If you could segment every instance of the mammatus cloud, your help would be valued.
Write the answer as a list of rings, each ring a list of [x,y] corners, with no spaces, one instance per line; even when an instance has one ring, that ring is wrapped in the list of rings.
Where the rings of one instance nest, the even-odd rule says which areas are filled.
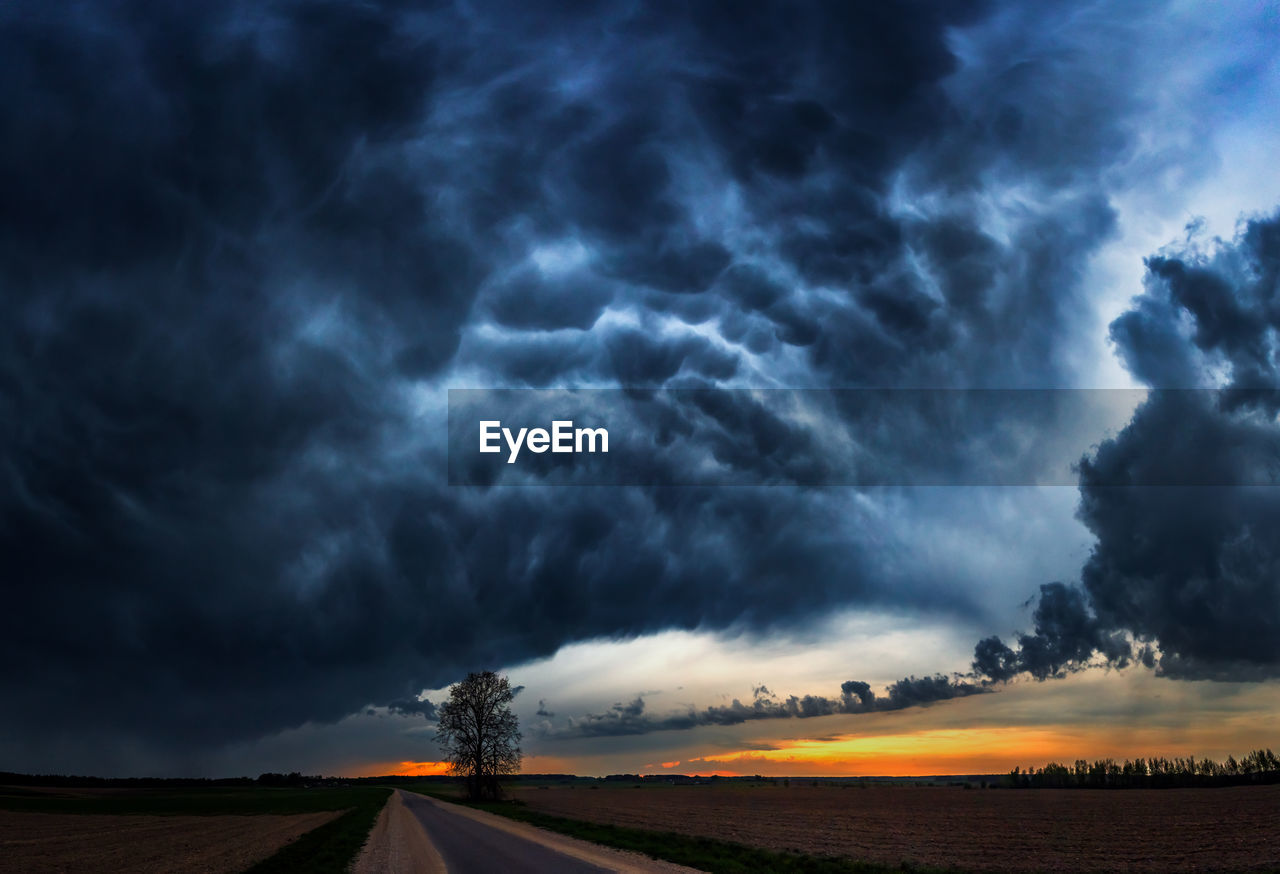
[[[1079,51],[1100,20],[1064,4],[1033,14],[1002,3],[774,3],[728,13],[682,4],[597,3],[564,14],[553,4],[407,7],[398,3],[177,5],[137,1],[59,9],[23,1],[0,8],[0,112],[13,121],[0,146],[0,546],[8,565],[0,614],[0,695],[21,719],[0,722],[0,755],[33,763],[55,740],[174,752],[246,740],[396,702],[480,668],[547,656],[569,641],[696,627],[765,630],[806,623],[813,615],[869,603],[977,621],[984,598],[936,574],[895,571],[892,525],[854,496],[809,489],[450,489],[443,480],[441,395],[448,385],[1037,387],[1071,384],[1070,349],[1088,325],[1082,266],[1116,227],[1104,181],[1135,143],[1123,64],[1147,23],[1116,12],[1094,54]],[[1101,622],[1130,624],[1174,653],[1178,633],[1148,607],[1102,596],[1125,562],[1102,547],[1085,583]],[[772,436],[755,432],[712,447],[725,464],[751,466]],[[1206,309],[1205,355],[1248,346]],[[1226,567],[1244,568],[1247,557],[1230,537]],[[1089,524],[1114,527],[1102,504]],[[927,444],[927,428],[899,437]]]
[[[1280,314],[1272,302],[1280,279],[1280,214],[1248,222],[1234,242],[1217,241],[1210,251],[1165,252],[1148,260],[1146,290],[1112,326],[1111,334],[1131,370],[1155,389],[1123,430],[1080,461],[1080,517],[1098,539],[1076,585],[1055,582],[1042,585],[1035,601],[1032,631],[1018,635],[1012,647],[995,635],[979,642],[974,650],[973,679],[1000,683],[1025,674],[1042,681],[1101,662],[1121,669],[1136,661],[1169,677],[1244,680],[1280,676],[1280,500],[1274,487],[1257,484],[1280,475],[1280,365],[1275,354]],[[887,698],[875,698],[865,683],[846,682],[839,698],[807,696],[781,700],[760,686],[751,702],[658,716],[646,714],[643,698],[574,720],[557,734],[568,736],[629,734],[767,719],[898,709],[990,688],[938,677],[894,683]]]
[[[654,327],[697,322],[738,254],[733,237],[762,234],[764,262],[725,276],[726,317],[761,354],[852,348],[816,331],[838,309],[890,372],[913,357],[896,330],[918,331],[915,319],[853,316],[882,265],[903,260],[903,237],[881,202],[897,157],[936,134],[941,81],[955,66],[945,28],[974,19],[973,9],[950,3],[887,14],[878,7],[761,8],[759,19],[605,4],[579,17],[527,6],[477,15],[445,7],[418,16],[392,3],[194,7],[89,4],[66,16],[26,2],[0,12],[4,117],[22,121],[0,147],[3,308],[3,546],[11,567],[0,631],[7,670],[0,686],[24,721],[3,726],[18,758],[52,734],[90,731],[162,745],[217,743],[340,716],[447,683],[473,667],[547,655],[569,640],[743,621],[766,625],[871,593],[874,578],[845,547],[806,535],[835,511],[802,495],[582,494],[562,503],[545,494],[448,490],[430,440],[444,422],[424,418],[416,399],[455,368],[484,381],[655,383],[679,376],[730,377],[744,353],[706,334]],[[739,230],[704,211],[724,194],[750,188],[753,217]],[[847,286],[847,304],[805,300],[798,276]],[[791,581],[797,567],[831,583],[798,593]]]
[[[1117,436],[1104,442],[1080,463],[1080,517],[1097,538],[1078,587],[1056,583],[1041,587],[1032,633],[1020,635],[1014,649],[995,637],[980,641],[975,651],[974,670],[998,682],[1025,672],[1040,680],[1083,665],[1096,654],[1120,667],[1136,656],[1168,677],[1242,679],[1280,676],[1280,495],[1273,486],[1252,485],[1280,475],[1280,372],[1275,350],[1280,317],[1274,301],[1280,269],[1280,215],[1249,221],[1233,242],[1217,241],[1206,253],[1194,246],[1149,258],[1145,292],[1111,326],[1111,336],[1133,374],[1156,389]]]
[[[736,699],[729,704],[658,715],[647,713],[643,695],[625,703],[617,703],[607,711],[570,718],[566,725],[548,727],[543,734],[549,738],[563,738],[638,735],[661,731],[684,730],[710,725],[734,725],[749,721],[775,719],[800,719],[837,714],[883,712],[928,705],[940,701],[988,692],[986,687],[939,675],[921,678],[913,677],[904,678],[885,688],[886,695],[878,696],[866,682],[851,680],[843,683],[839,697],[812,696],[779,698],[764,686],[755,687],[749,704]]]

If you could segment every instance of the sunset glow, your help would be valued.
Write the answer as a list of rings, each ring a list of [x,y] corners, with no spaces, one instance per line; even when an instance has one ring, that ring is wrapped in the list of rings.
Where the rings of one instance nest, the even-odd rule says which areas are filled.
[[[450,766],[448,762],[436,762],[428,761],[424,762],[402,761],[400,762],[388,762],[372,764],[349,776],[361,777],[384,776],[394,775],[399,776],[430,776],[448,774]]]

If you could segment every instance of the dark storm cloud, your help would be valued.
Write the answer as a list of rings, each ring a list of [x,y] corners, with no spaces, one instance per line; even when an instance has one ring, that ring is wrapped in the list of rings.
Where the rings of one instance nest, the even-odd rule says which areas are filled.
[[[73,12],[9,3],[2,15],[3,115],[12,122],[0,150],[0,246],[5,292],[0,377],[4,424],[2,534],[7,564],[3,686],[22,722],[4,721],[8,737],[101,731],[191,745],[351,713],[355,699],[386,700],[415,688],[385,672],[390,649],[367,641],[418,609],[379,568],[377,527],[353,477],[333,475],[338,466],[366,466],[401,415],[386,378],[400,372],[430,373],[451,357],[467,305],[472,256],[442,228],[400,150],[427,112],[440,53],[376,8],[327,4],[213,11],[160,4],[84,5]]]
[[[1238,484],[1273,480],[1280,468],[1280,429],[1276,423],[1280,383],[1274,349],[1280,318],[1274,299],[1280,268],[1280,217],[1251,220],[1233,243],[1218,245],[1211,255],[1192,250],[1149,258],[1146,290],[1112,326],[1112,336],[1133,373],[1156,387],[1175,385],[1177,390],[1155,390],[1122,431],[1080,462],[1081,519],[1098,538],[1076,588],[1057,584],[1041,587],[1033,634],[1019,636],[1017,651],[993,637],[980,642],[975,652],[974,670],[997,681],[1025,672],[1040,679],[1080,666],[1096,654],[1109,663],[1126,665],[1137,647],[1136,659],[1168,676],[1245,680],[1280,675],[1280,499],[1275,487]],[[1219,383],[1221,390],[1195,389]]]
[[[798,489],[697,491],[448,489],[443,483],[437,396],[451,373],[484,385],[651,385],[784,380],[807,386],[1059,385],[1065,370],[1053,350],[1076,329],[1082,257],[1113,230],[1098,172],[1122,151],[1125,106],[1069,87],[1091,59],[1071,66],[1043,45],[1055,28],[1027,25],[1039,41],[1012,60],[960,71],[949,31],[984,19],[979,3],[768,4],[724,15],[710,6],[595,4],[564,14],[532,4],[477,8],[341,2],[189,6],[83,3],[72,12],[13,2],[0,11],[0,109],[9,123],[0,148],[0,478],[0,545],[8,563],[0,635],[7,718],[0,723],[0,752],[18,768],[50,738],[100,737],[177,748],[249,738],[398,701],[476,670],[549,654],[568,641],[677,628],[771,627],[851,604],[899,604],[969,616],[983,608],[944,581],[886,578],[868,522],[839,495]],[[766,428],[712,434],[716,456],[751,466],[764,448],[785,482],[787,434]],[[984,226],[975,179],[1047,196],[994,229]],[[928,210],[894,206],[898,185],[935,195]],[[929,684],[876,700],[923,700]],[[1076,132],[1063,151],[1050,147],[1060,131]],[[696,411],[730,423],[734,409]],[[943,87],[957,71],[970,90]]]
[[[1280,429],[1276,423],[1280,383],[1275,347],[1280,315],[1274,301],[1280,269],[1280,216],[1249,221],[1239,238],[1211,257],[1188,254],[1150,258],[1147,289],[1140,301],[1163,309],[1167,317],[1144,322],[1150,333],[1133,329],[1143,305],[1116,322],[1112,335],[1135,372],[1155,373],[1169,333],[1181,335],[1179,369],[1191,360],[1204,382],[1212,371],[1226,374],[1228,392],[1160,392],[1136,414],[1131,425],[1083,465],[1081,518],[1099,538],[1081,578],[1101,622],[1158,644],[1163,672],[1183,677],[1280,675],[1280,496],[1273,487],[1214,487],[1233,472],[1255,469],[1280,471]],[[1105,488],[1094,483],[1187,469],[1203,470],[1206,486],[1157,489]]]
[[[1135,300],[1133,308],[1113,322],[1111,335],[1130,370],[1149,385],[1168,387],[1204,387],[1211,371],[1226,369],[1229,390],[1274,389],[1280,386],[1276,357],[1270,344],[1280,323],[1280,312],[1272,300],[1280,272],[1280,219],[1274,217],[1249,220],[1236,240],[1208,256],[1196,250],[1196,226],[1188,227],[1190,251],[1169,252],[1149,258],[1145,293]]]
[[[1087,596],[1080,589],[1056,582],[1041,586],[1033,616],[1034,632],[1018,636],[1018,650],[1011,649],[997,637],[984,638],[975,648],[974,669],[977,674],[999,681],[1005,681],[1025,672],[1040,680],[1061,676],[1068,672],[1083,669],[1096,652],[1120,666],[1126,666],[1131,656],[1131,646],[1121,633],[1104,631],[1089,608]]]
[[[1125,145],[1119,116],[1131,108],[1113,87],[1074,94],[1072,77],[1096,74],[1063,62],[1052,45],[1021,50],[1017,63],[969,72],[966,87],[984,94],[958,107],[940,84],[958,65],[946,44],[944,28],[979,20],[979,6],[915,4],[888,12],[866,5],[792,4],[783,12],[759,6],[747,22],[725,22],[704,12],[674,15],[653,7],[613,28],[586,73],[556,92],[542,82],[564,72],[528,57],[518,120],[533,128],[519,139],[470,131],[476,173],[495,180],[513,162],[541,170],[541,197],[511,205],[530,217],[530,243],[578,253],[548,268],[558,288],[607,287],[613,309],[641,322],[597,329],[543,348],[566,353],[558,372],[550,361],[529,371],[530,338],[504,333],[468,341],[460,359],[494,369],[509,385],[610,377],[629,385],[657,385],[682,376],[745,376],[743,366],[719,361],[709,370],[689,346],[672,342],[663,315],[709,325],[732,344],[718,355],[782,355],[790,346],[804,349],[806,385],[1059,385],[1059,363],[1044,351],[1082,315],[1074,287],[1086,253],[1112,232],[1114,220],[1094,170],[1121,155]],[[1044,197],[997,234],[983,228],[971,182],[978,174]],[[571,304],[534,293],[523,300],[526,324],[580,326],[598,312],[585,298],[572,317],[555,315]],[[936,205],[906,217],[895,215],[890,188],[901,173]],[[477,125],[508,123],[505,89],[492,92],[492,112],[467,115]],[[1049,155],[1049,145],[1064,130],[1076,131],[1071,150]],[[504,289],[493,291],[496,322],[510,325]],[[686,52],[679,62],[649,42],[658,35]],[[998,121],[1017,115],[1016,136]],[[542,139],[544,126],[554,126],[559,142]],[[686,333],[687,343],[705,346],[706,336]],[[673,66],[656,76],[659,55]]]
[[[892,711],[929,705],[937,702],[990,691],[982,686],[943,676],[907,677],[886,687],[884,696],[877,696],[868,683],[853,680],[843,683],[839,697],[805,695],[780,698],[764,686],[755,687],[751,701],[745,704],[736,698],[729,704],[658,715],[647,714],[643,695],[628,702],[616,704],[604,712],[569,718],[565,725],[545,728],[544,736],[554,739],[640,735],[663,731],[686,730],[702,726],[729,726],[757,720],[802,719],[833,715]]]
[[[579,279],[568,282],[555,282],[543,277],[535,270],[525,269],[499,282],[489,297],[489,308],[495,322],[501,326],[525,330],[588,329],[595,323],[609,301],[608,286]]]
[[[429,699],[402,698],[391,701],[386,704],[387,709],[393,713],[408,716],[416,715],[424,717],[429,721],[434,721],[436,717],[436,707]]]

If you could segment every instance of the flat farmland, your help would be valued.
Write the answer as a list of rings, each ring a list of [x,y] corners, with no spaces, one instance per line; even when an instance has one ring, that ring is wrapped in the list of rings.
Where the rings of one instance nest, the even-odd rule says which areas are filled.
[[[196,785],[149,788],[0,786],[0,874],[58,872],[192,872],[218,874],[262,866],[264,872],[341,872],[359,849],[389,792],[377,787],[326,786],[310,788]]]
[[[708,785],[583,788],[519,789],[516,796],[534,810],[578,820],[715,838],[777,851],[794,851],[896,865],[900,863],[975,871],[1020,872],[1182,872],[1276,870],[1280,864],[1280,786],[1151,790],[965,790],[955,787],[872,785],[783,786]]]
[[[298,837],[340,816],[338,811],[285,815],[261,815],[165,816],[56,814],[0,811],[0,871],[39,874],[46,872],[121,872],[228,874],[241,871],[265,859]]]

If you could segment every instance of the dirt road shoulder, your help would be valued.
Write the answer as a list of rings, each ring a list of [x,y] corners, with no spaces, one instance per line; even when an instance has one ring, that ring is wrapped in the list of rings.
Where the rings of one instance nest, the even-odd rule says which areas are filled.
[[[390,795],[351,870],[356,874],[446,874],[445,863],[430,841],[423,827],[404,805],[404,796],[400,789]]]

